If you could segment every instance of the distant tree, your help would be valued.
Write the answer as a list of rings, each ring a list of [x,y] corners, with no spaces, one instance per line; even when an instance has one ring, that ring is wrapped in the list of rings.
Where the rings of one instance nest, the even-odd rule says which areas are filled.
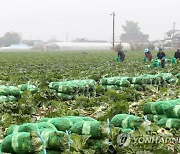
[[[122,26],[123,30],[127,33],[140,33],[140,27],[137,25],[139,24],[133,21],[126,21],[126,25],[124,25]]]
[[[9,46],[13,44],[19,44],[21,42],[21,38],[19,34],[15,32],[9,32],[5,33],[3,37],[0,38],[0,46],[5,46],[5,47]]]
[[[122,26],[122,27],[125,32],[126,33],[122,33],[120,37],[121,42],[124,43],[147,43],[149,42],[148,37],[149,39],[149,35],[148,34],[144,34],[140,31],[140,27],[139,27],[137,22],[131,21],[126,21],[125,25]]]
[[[3,47],[4,45],[4,37],[0,37],[0,47]]]

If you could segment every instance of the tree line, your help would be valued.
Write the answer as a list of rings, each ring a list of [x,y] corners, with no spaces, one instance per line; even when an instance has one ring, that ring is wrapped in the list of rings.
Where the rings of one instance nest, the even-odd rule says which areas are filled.
[[[3,35],[5,36],[0,37],[0,47],[7,47],[12,45],[13,44],[19,44],[21,42],[21,38],[19,34],[15,32],[8,32]]]

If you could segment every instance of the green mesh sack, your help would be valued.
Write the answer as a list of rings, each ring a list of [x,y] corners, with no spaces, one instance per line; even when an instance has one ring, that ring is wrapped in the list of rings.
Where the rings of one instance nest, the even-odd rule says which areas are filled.
[[[57,90],[59,89],[60,91],[59,86],[63,87],[61,86],[66,86],[76,88],[80,90],[80,89],[82,90],[86,87],[88,87],[90,89],[92,88],[93,89],[95,85],[95,81],[90,79],[86,79],[88,80],[72,80],[68,81],[56,82],[51,82],[49,85],[50,88],[53,89]]]
[[[20,132],[22,133],[18,133],[9,135],[3,139],[2,146],[1,144],[2,148],[2,152],[8,153],[12,153],[23,154],[33,153],[35,148],[31,142],[31,138],[30,133],[24,132]]]
[[[101,84],[104,85],[115,85],[115,81],[116,83],[117,79],[121,79],[121,77],[110,77],[108,78],[102,78],[100,81]]]
[[[171,104],[171,105],[166,106],[164,107],[164,111],[165,115],[169,118],[180,118],[180,104],[178,105]]]
[[[155,102],[156,103],[152,103],[151,106],[151,110],[152,114],[161,114],[159,115],[164,114],[164,110],[163,105],[164,107],[165,103],[167,104],[167,102]]]
[[[76,121],[80,120],[89,121],[95,120],[93,118],[89,117],[73,116],[67,116],[63,117],[57,117],[58,120],[59,118],[62,119],[67,119],[70,120],[74,125],[74,118],[75,120]],[[40,118],[38,122],[46,122],[51,119],[53,119],[51,118],[41,118],[41,120]],[[54,119],[56,119],[56,118],[52,118]],[[76,120],[76,119],[77,119],[78,120]],[[85,119],[87,120],[84,120]],[[89,119],[90,120],[88,120],[88,119]]]
[[[38,121],[39,122],[49,122],[53,124],[58,130],[69,130],[67,129],[73,125],[71,124],[79,123],[77,122],[90,121],[96,121],[96,120],[92,118],[87,116],[88,117],[80,116],[64,116],[66,117],[52,118],[43,118]],[[65,123],[66,125],[65,127],[61,127],[64,126]],[[62,124],[64,125],[61,125]]]
[[[57,131],[49,129],[39,129],[41,136],[45,142],[45,145],[43,145],[47,148],[45,149],[58,150],[62,151],[68,148],[68,137],[65,132],[61,131]],[[39,134],[38,136],[37,131],[35,132],[36,131],[32,132],[31,133],[31,142],[34,143],[38,143],[40,139]]]
[[[46,122],[40,122],[39,124],[38,122],[36,127],[36,124],[36,123],[27,123],[20,125],[10,125],[6,132],[6,135],[9,135],[13,133],[22,132],[30,132],[35,131],[37,130],[37,126],[38,126],[39,129],[46,129],[44,128],[49,129],[57,130],[55,126],[53,124]]]
[[[95,88],[88,85],[84,85],[83,83],[80,83],[76,85],[59,85],[58,90],[57,89],[58,93],[68,94],[69,95],[73,94],[77,92],[86,92],[91,91]]]
[[[143,78],[139,77],[133,77],[129,79],[130,83],[133,84],[138,84],[142,85],[144,82]]]
[[[80,80],[80,83],[79,80],[75,82],[78,82],[76,84],[78,88],[78,91],[84,92],[84,90],[88,91],[87,90],[91,91],[95,89],[95,84],[97,83],[93,80]]]
[[[75,98],[73,97],[75,96],[66,94],[60,93],[58,93],[57,96],[64,101],[71,100]]]
[[[38,89],[35,85],[27,84],[21,84],[23,85],[19,85],[18,87],[21,91],[25,91],[28,90],[32,93],[36,93],[38,90]]]
[[[179,78],[180,78],[180,73],[176,74],[176,77]]]
[[[15,128],[18,128],[18,125],[10,125],[6,131],[6,136],[12,134]]]
[[[115,85],[103,85],[103,88],[107,90],[112,90],[110,89],[117,90],[121,90],[123,88]]]
[[[18,99],[14,96],[7,96],[7,101],[17,101]]]
[[[167,58],[164,56],[162,59],[162,60],[167,61]]]
[[[1,95],[6,96],[11,94],[9,88],[7,86],[1,85],[0,85],[0,95],[3,96]]]
[[[86,85],[90,86],[94,86],[96,82],[94,82],[96,81],[91,79],[88,79],[84,80],[73,80],[69,81],[69,84],[84,85],[86,86]]]
[[[68,116],[63,118],[70,120],[73,124],[80,122],[84,122],[85,120],[84,120],[85,118],[77,116]],[[90,121],[88,120],[86,120],[86,121]],[[92,121],[92,120],[91,119],[91,121]]]
[[[160,63],[158,59],[156,59],[157,60],[154,60],[152,65],[154,66],[152,67],[159,67],[160,65]]]
[[[167,80],[166,82],[170,84],[172,83],[176,83],[178,80],[174,78]]]
[[[115,57],[116,62],[120,62],[121,60],[119,57]]]
[[[115,115],[111,120],[110,123],[116,127],[128,128],[133,129],[133,128],[137,128],[141,125],[142,121],[141,118],[133,115],[125,114],[119,114]]]
[[[21,132],[9,135],[6,137],[4,139],[2,143],[2,152],[11,153],[23,154],[30,153],[34,153],[37,151],[42,151],[43,149],[43,144],[39,136],[36,131],[34,131],[30,133],[25,132]],[[67,143],[68,139],[66,133],[60,131],[56,131],[47,129],[43,129],[43,130],[40,129],[41,136],[45,142],[44,147],[48,149],[52,149],[55,150],[62,151],[68,148]]]
[[[54,125],[57,129],[59,131],[65,131],[70,129],[73,124],[74,123],[70,120],[66,118],[52,118],[48,120],[48,123],[50,123]]]
[[[119,80],[124,80],[128,79],[128,77],[120,76],[115,76],[117,77],[102,78],[100,81],[101,84],[104,85],[116,85],[116,82]]]
[[[76,116],[67,116],[63,118],[70,120],[73,124],[86,121],[98,121],[90,117]]]
[[[78,89],[78,87],[70,85],[59,85],[58,89],[58,93],[69,94],[75,93]]]
[[[85,121],[96,121],[96,120],[88,116],[78,116],[78,118],[80,118]],[[66,118],[72,117],[73,118],[76,116],[67,116]]]
[[[73,133],[75,133],[79,135],[91,135],[91,138],[100,138],[101,136],[101,127],[100,122],[96,121],[86,121],[82,122],[76,123],[71,127],[70,131]]]
[[[131,83],[126,79],[120,79],[122,80],[117,80],[115,83],[115,85],[122,87],[130,87],[131,85]]]
[[[149,102],[144,104],[144,108],[142,109],[144,109],[144,113],[145,115],[148,114],[153,114],[151,110],[151,107],[152,103],[156,103],[154,102]]]
[[[127,134],[131,132],[132,130],[133,129],[125,128],[120,128],[121,132]]]
[[[41,123],[37,123],[37,124],[38,128],[41,129],[50,129],[56,131],[57,131],[56,127],[52,124],[48,122],[39,122]],[[36,123],[34,124],[35,126],[36,124]]]
[[[144,80],[144,84],[160,84],[161,82],[161,76],[157,75],[143,74],[145,75],[141,75],[140,78],[142,78]]]
[[[46,154],[60,154],[60,151],[56,150],[58,151],[52,150],[46,150]],[[44,151],[40,151],[42,152],[37,152],[33,154],[44,154]]]
[[[59,83],[61,82],[50,82],[49,84],[49,88],[52,89],[57,90],[59,85],[61,85]]]
[[[144,62],[147,62],[148,60],[147,56],[146,58],[145,56],[143,59]]]
[[[145,85],[134,84],[130,84],[132,85],[130,86],[138,91],[144,91],[145,89]]]
[[[155,102],[149,102],[144,105],[144,114],[153,114],[164,115],[165,113],[164,109],[170,107],[168,106],[176,105],[180,104],[180,99],[176,99],[176,100],[161,101]]]
[[[158,121],[164,118],[166,118],[166,116],[164,115],[159,115],[147,114],[147,118],[149,121],[157,123]]]
[[[162,78],[161,76],[157,75],[151,75],[149,79],[148,84],[162,84],[163,83]]]
[[[180,129],[180,119],[174,118],[164,118],[160,120],[157,124],[157,126],[171,129],[171,128]]]
[[[14,86],[8,86],[9,92],[10,90],[10,95],[15,96],[20,96],[20,92],[19,88],[18,88]]]
[[[6,96],[0,96],[0,103],[5,102],[9,101],[8,100]]]
[[[161,100],[160,105],[152,104],[152,109],[151,107],[152,111],[155,111],[153,113],[161,114],[165,114],[165,109],[167,109],[172,106],[179,104],[180,104],[180,99],[176,99],[178,100],[174,100],[162,101]]]
[[[177,62],[175,57],[173,56],[171,59],[171,63],[174,64],[178,63]]]
[[[119,115],[115,115],[111,120],[110,123],[114,125],[116,127],[122,127],[122,121],[128,117],[130,116],[127,114],[117,114]]]
[[[160,73],[159,76],[160,76],[164,79],[163,80],[167,81],[171,79],[172,77],[173,79],[173,75],[170,73]]]

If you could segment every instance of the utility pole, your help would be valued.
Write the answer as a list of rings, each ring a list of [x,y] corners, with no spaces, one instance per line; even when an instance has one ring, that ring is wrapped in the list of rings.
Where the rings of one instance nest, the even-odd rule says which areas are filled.
[[[174,38],[175,26],[175,24],[177,23],[173,22],[173,34],[172,38],[173,48],[174,46]]]
[[[115,32],[115,13],[114,12],[111,14],[109,14],[113,16],[113,50],[114,48],[115,35],[114,30]]]

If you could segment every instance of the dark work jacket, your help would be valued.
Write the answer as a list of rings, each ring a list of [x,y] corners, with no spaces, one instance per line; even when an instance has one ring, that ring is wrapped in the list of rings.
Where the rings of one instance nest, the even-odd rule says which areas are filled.
[[[125,58],[125,53],[122,51],[118,51],[118,57],[123,61]]]
[[[161,59],[167,55],[163,52],[158,52],[157,56],[159,60],[160,59]]]
[[[177,51],[176,51],[174,56],[175,58],[180,60],[180,50],[179,52]]]
[[[152,56],[151,52],[147,52],[146,54],[145,52],[145,57],[147,57],[150,62],[152,60]]]

